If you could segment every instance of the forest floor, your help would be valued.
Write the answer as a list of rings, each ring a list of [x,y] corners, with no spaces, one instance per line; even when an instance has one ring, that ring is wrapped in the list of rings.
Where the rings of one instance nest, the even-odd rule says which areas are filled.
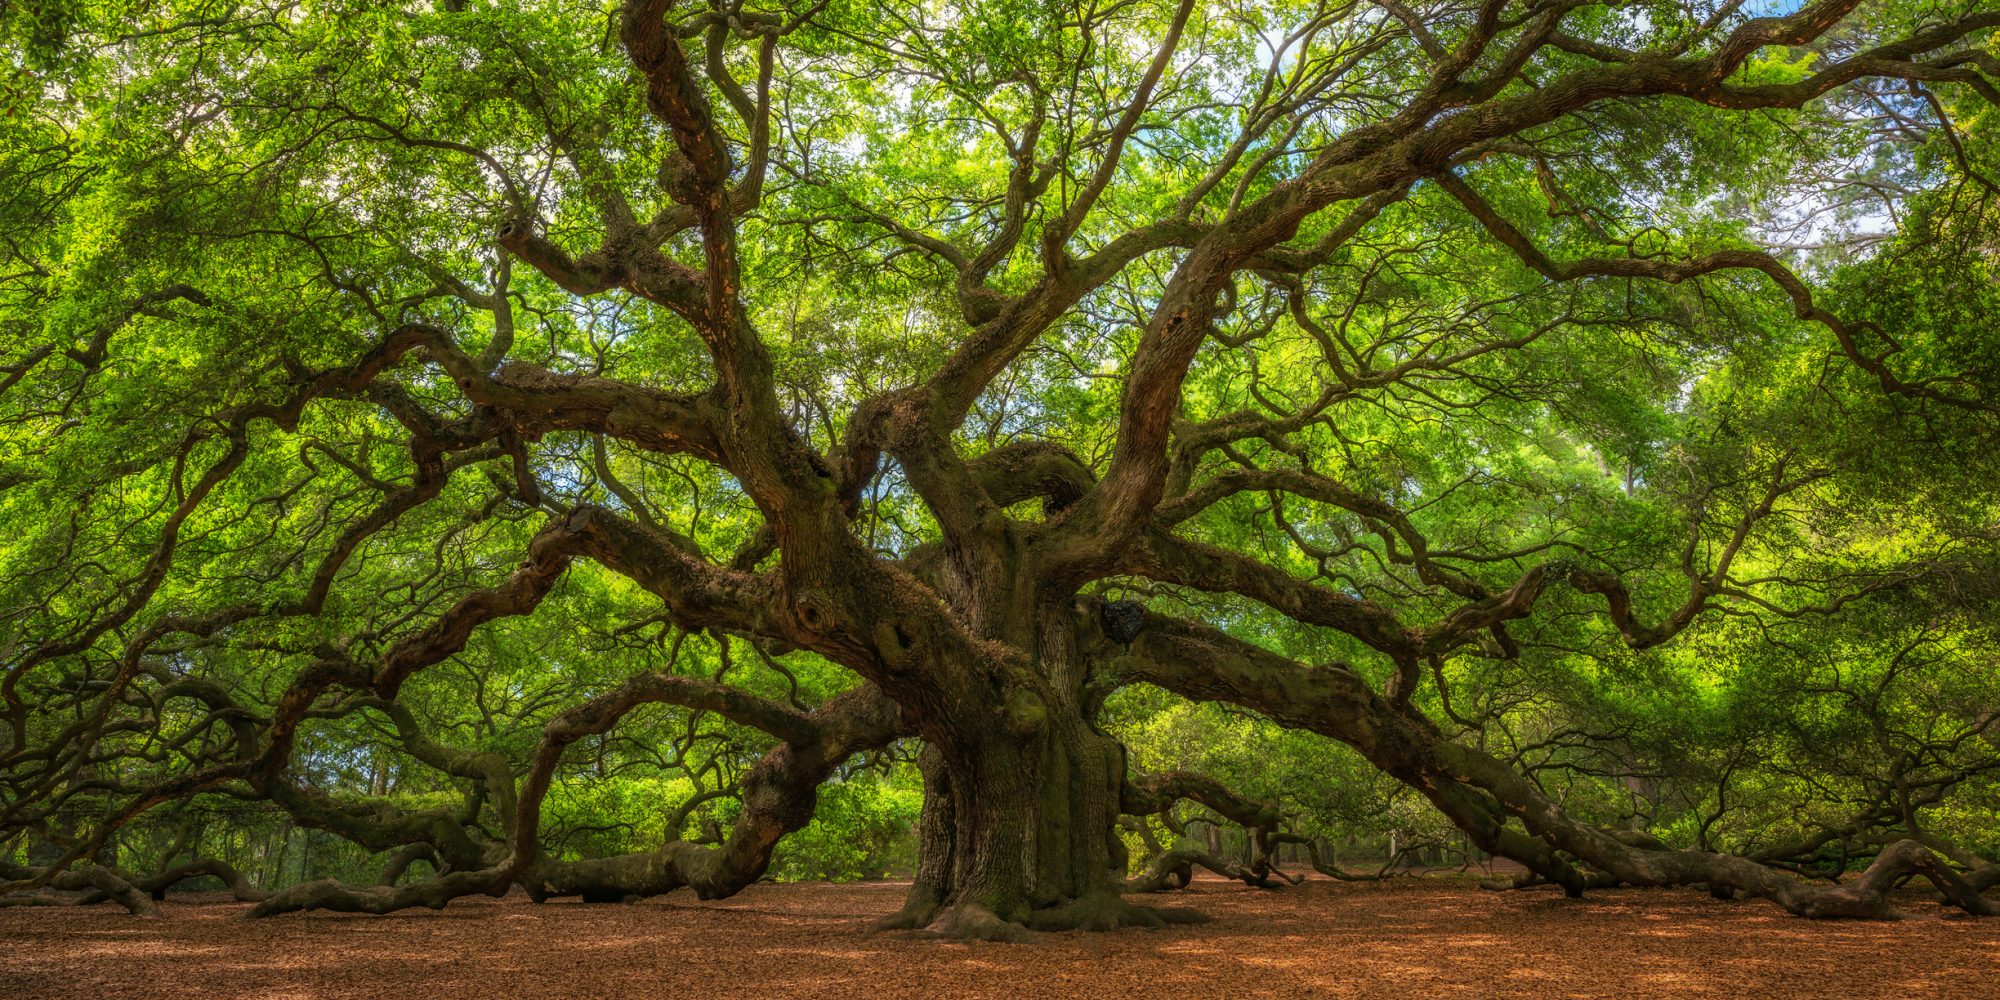
[[[317,913],[248,921],[244,905],[201,894],[174,898],[160,919],[133,918],[115,907],[0,909],[0,996],[15,1000],[62,997],[424,998],[653,997],[969,998],[1309,996],[1354,997],[1994,997],[2000,978],[2000,920],[1949,917],[1935,904],[1912,899],[1896,923],[1816,922],[1791,917],[1764,901],[1722,902],[1693,890],[1613,890],[1573,902],[1546,888],[1494,894],[1456,876],[1351,885],[1316,879],[1296,887],[1264,891],[1213,879],[1145,901],[1199,908],[1212,922],[1160,931],[1046,934],[1024,945],[946,942],[907,933],[868,934],[869,922],[898,908],[904,886],[895,883],[758,885],[726,901],[701,902],[680,894],[622,906],[471,897],[444,909],[374,916]]]

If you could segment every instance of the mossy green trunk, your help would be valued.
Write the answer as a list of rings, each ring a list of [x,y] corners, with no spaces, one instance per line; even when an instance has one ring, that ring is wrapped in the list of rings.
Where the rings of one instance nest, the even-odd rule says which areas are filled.
[[[1116,831],[1126,767],[1123,746],[1095,728],[1085,682],[1089,672],[1076,654],[1067,604],[1045,610],[1035,643],[1040,655],[1035,665],[979,694],[987,709],[966,715],[947,739],[929,739],[921,761],[926,799],[919,831],[919,869],[906,906],[889,924],[984,937],[1009,936],[1002,925],[1052,928],[1153,921],[1117,901],[1128,858]]]

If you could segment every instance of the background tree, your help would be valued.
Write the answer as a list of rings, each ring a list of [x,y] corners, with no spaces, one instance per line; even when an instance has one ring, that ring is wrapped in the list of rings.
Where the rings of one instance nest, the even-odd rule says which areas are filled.
[[[1985,113],[1995,102],[1991,4],[1836,0],[1762,11],[1737,3],[711,4],[112,4],[10,8],[4,125],[4,417],[0,823],[25,852],[11,889],[88,888],[143,910],[196,836],[140,835],[241,800],[386,861],[380,882],[302,881],[256,907],[386,911],[512,888],[606,900],[686,888],[724,896],[757,879],[821,804],[895,822],[897,791],[921,780],[913,890],[891,925],[986,937],[1163,920],[1117,896],[1149,817],[1186,800],[1247,829],[1248,858],[1215,866],[1269,882],[1277,850],[1341,815],[1321,787],[1364,766],[1407,786],[1473,845],[1564,887],[1704,883],[1811,915],[1888,916],[1887,887],[1917,874],[1975,913],[2000,875],[1971,817],[1991,789],[1994,358]],[[1297,771],[1207,760],[1253,790],[1181,768],[1187,739],[1150,740],[1172,695],[1233,706]]]

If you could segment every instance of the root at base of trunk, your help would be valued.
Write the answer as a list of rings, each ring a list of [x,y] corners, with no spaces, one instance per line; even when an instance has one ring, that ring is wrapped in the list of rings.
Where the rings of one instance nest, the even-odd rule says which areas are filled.
[[[1106,892],[1081,897],[1055,906],[1029,911],[1022,921],[1009,920],[988,907],[977,903],[961,903],[945,907],[909,906],[875,923],[873,931],[915,930],[951,939],[1014,942],[1032,941],[1037,931],[1108,931],[1129,928],[1161,929],[1168,926],[1206,923],[1210,918],[1194,909],[1140,906],[1127,902],[1114,893]]]
[[[1028,921],[1029,926],[1039,930],[1066,930],[1105,931],[1128,927],[1140,927],[1156,929],[1175,924],[1195,924],[1207,922],[1209,918],[1197,911],[1185,908],[1147,907],[1128,903],[1114,893],[1105,892],[1090,895],[1053,907],[1032,912]]]

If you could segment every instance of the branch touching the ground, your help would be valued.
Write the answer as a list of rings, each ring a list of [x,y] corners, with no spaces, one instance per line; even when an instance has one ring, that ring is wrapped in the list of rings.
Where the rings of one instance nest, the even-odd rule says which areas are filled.
[[[1892,843],[1851,883],[1821,886],[1748,858],[1706,852],[1660,850],[1575,821],[1528,778],[1490,754],[1451,741],[1412,709],[1377,696],[1357,675],[1340,667],[1312,668],[1204,627],[1151,614],[1145,628],[1114,662],[1128,679],[1146,681],[1191,698],[1224,701],[1254,709],[1282,723],[1325,734],[1353,747],[1380,769],[1421,792],[1486,851],[1518,861],[1573,894],[1608,882],[1578,871],[1569,857],[1624,884],[1650,886],[1707,884],[1765,898],[1800,916],[1887,919],[1897,914],[1888,892],[1901,880],[1915,876],[1931,882],[1950,904],[1980,915],[2000,913],[2000,902],[1983,895],[1989,873],[1981,868],[1971,879],[1948,859],[1914,838]],[[1509,822],[1520,822],[1529,836],[1505,828]]]
[[[818,785],[853,754],[883,746],[907,731],[899,710],[876,691],[865,687],[838,697],[809,714],[706,680],[648,673],[549,721],[533,764],[521,784],[507,856],[481,869],[448,872],[403,885],[351,886],[331,880],[286,888],[257,906],[252,917],[315,909],[383,913],[420,906],[437,908],[460,896],[482,893],[499,895],[518,883],[537,899],[573,895],[592,901],[615,901],[691,888],[703,899],[730,896],[763,875],[779,838],[811,821]],[[710,846],[674,839],[656,851],[574,861],[545,858],[537,842],[542,799],[563,749],[580,738],[608,731],[631,709],[651,702],[706,708],[740,723],[765,730],[785,741],[764,756],[741,782],[743,809],[722,844]]]

